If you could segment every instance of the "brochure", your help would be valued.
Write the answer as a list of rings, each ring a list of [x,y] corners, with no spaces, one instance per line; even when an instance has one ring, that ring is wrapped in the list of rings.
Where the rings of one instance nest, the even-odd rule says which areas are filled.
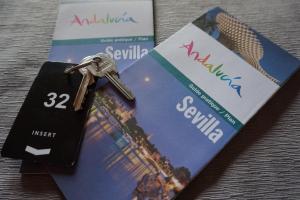
[[[116,61],[119,72],[124,70],[135,61],[146,55],[154,46],[154,31],[153,8],[153,4],[152,0],[117,0],[113,1],[101,0],[91,0],[87,1],[81,0],[61,0],[61,5],[59,6],[58,15],[51,48],[48,60],[53,61],[73,63],[79,63],[81,59],[87,56],[102,52],[106,53],[112,57]],[[34,163],[24,160],[21,166],[20,172],[26,174],[42,174],[47,173],[45,166],[38,163]]]
[[[76,171],[73,175],[52,174],[57,184],[67,199],[109,199],[120,200],[173,199],[215,156],[266,102],[288,79],[294,73],[299,69],[300,61],[249,27],[219,8],[214,8],[193,22],[188,24],[141,59],[136,62],[121,74],[121,78],[136,96],[136,104],[130,104],[109,84],[101,88],[97,94],[94,105],[87,123],[87,129]]]

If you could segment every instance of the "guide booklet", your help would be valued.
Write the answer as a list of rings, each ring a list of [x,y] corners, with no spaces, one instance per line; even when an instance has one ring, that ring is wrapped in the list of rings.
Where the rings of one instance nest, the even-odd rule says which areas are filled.
[[[109,199],[120,200],[173,199],[239,131],[249,120],[286,81],[289,77],[299,69],[300,61],[258,33],[219,8],[215,8],[188,24],[139,60],[126,69],[120,76],[122,80],[132,91],[136,98],[135,104],[130,104],[109,84],[101,88],[97,94],[87,125],[87,129],[76,171],[73,175],[52,174],[57,184],[66,198],[74,200],[78,199]]]
[[[124,71],[130,64],[144,56],[154,47],[154,32],[153,9],[153,4],[152,0],[117,0],[113,1],[101,0],[61,0],[61,4],[59,7],[55,30],[48,60],[53,61],[72,63],[79,63],[84,57],[101,52],[105,53],[112,57],[116,61],[119,72]],[[47,173],[43,166],[35,162],[23,160],[21,168],[21,173]]]

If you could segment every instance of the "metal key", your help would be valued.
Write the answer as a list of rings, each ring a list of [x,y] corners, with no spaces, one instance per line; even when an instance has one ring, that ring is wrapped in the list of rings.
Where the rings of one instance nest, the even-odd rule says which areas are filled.
[[[82,105],[85,99],[85,95],[87,94],[87,90],[88,86],[93,84],[95,81],[94,77],[89,70],[86,69],[86,67],[94,62],[100,62],[99,58],[97,58],[93,59],[90,55],[82,60],[80,64],[76,65],[66,69],[64,73],[69,74],[73,73],[76,69],[77,70],[83,75],[82,80],[79,87],[74,100],[73,105],[75,111],[82,109]]]
[[[77,111],[83,108],[82,107],[82,106],[85,99],[85,95],[87,94],[87,90],[88,86],[94,83],[94,77],[86,68],[82,68],[78,70],[83,75],[82,80],[80,84],[79,88],[76,94],[76,96],[73,103],[74,110]]]
[[[129,100],[134,100],[135,98],[131,91],[125,86],[119,78],[115,61],[109,56],[107,54],[99,53],[93,56],[87,57],[82,61],[85,62],[89,62],[91,63],[85,67],[95,76],[101,78],[106,77],[110,83],[111,83]]]

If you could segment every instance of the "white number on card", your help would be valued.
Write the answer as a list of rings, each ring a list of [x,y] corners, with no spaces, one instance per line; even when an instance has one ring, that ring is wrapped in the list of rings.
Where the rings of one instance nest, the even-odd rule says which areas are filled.
[[[45,101],[44,104],[45,107],[51,107],[55,106],[53,107],[61,109],[66,109],[66,107],[65,102],[66,104],[69,99],[70,99],[70,95],[68,94],[64,94],[66,93],[60,94],[58,97],[58,94],[54,92],[51,92],[47,94],[48,100],[49,101]],[[57,100],[56,102],[57,96],[60,101],[58,103]]]

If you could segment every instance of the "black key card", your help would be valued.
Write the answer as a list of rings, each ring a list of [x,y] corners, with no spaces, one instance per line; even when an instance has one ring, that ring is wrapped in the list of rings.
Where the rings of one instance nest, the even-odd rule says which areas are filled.
[[[57,164],[67,166],[72,166],[76,163],[84,133],[84,127],[87,116],[93,100],[95,84],[88,87],[89,91],[85,97],[86,98],[82,106],[82,110],[74,111],[73,104],[76,94],[82,79],[82,75],[77,71],[70,75],[65,74],[64,70],[72,65],[71,64],[54,62],[46,62],[42,67],[31,88],[18,114],[7,138],[5,142],[1,153],[3,157],[9,157],[29,160],[34,161],[39,161],[51,164]]]

